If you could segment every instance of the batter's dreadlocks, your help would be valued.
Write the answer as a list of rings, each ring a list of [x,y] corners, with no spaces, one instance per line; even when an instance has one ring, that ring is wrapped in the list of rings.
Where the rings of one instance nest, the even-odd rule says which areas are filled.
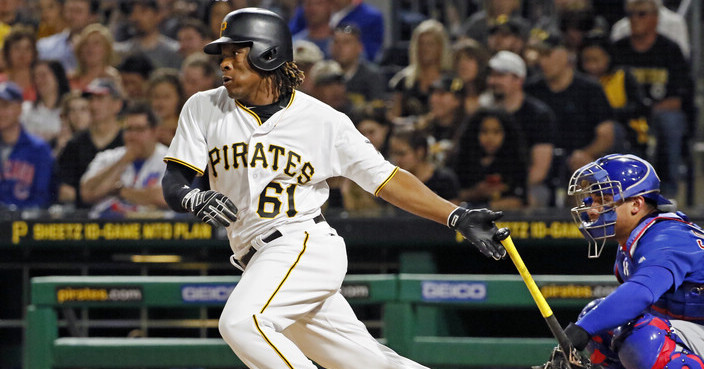
[[[264,72],[263,75],[267,78],[271,77],[272,83],[272,87],[277,94],[277,99],[282,96],[291,94],[293,90],[299,87],[303,81],[304,77],[304,74],[293,61],[286,62],[278,68],[270,72]]]

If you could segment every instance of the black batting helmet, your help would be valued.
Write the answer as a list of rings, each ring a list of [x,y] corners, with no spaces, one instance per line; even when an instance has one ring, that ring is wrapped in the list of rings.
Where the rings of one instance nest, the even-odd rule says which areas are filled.
[[[286,22],[277,14],[268,10],[250,7],[233,11],[226,15],[221,24],[220,38],[206,45],[203,50],[208,54],[221,54],[221,45],[230,43],[239,44],[246,44],[251,47],[248,58],[250,62],[255,68],[265,71],[272,71],[289,61],[293,61],[292,37]]]

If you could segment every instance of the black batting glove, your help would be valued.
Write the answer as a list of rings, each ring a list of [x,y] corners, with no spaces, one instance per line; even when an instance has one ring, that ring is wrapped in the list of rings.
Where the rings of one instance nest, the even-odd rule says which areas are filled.
[[[488,209],[474,209],[470,210],[462,207],[459,207],[450,214],[448,221],[448,226],[452,229],[458,231],[475,247],[483,254],[496,260],[500,260],[506,256],[506,251],[503,246],[494,236],[498,229],[494,222],[504,215],[501,211],[495,212]]]
[[[586,347],[590,340],[591,336],[586,330],[579,326],[571,322],[564,330],[567,337],[568,337],[575,349],[582,351]]]
[[[182,207],[188,211],[194,214],[202,221],[212,226],[216,226],[221,225],[226,227],[237,220],[237,215],[238,209],[230,199],[221,193],[212,190],[202,191],[199,189],[193,189],[185,195],[181,202]]]

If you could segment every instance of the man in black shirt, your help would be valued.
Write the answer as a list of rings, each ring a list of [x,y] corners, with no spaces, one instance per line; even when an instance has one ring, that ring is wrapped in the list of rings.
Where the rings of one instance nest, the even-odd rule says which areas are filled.
[[[628,0],[626,7],[631,29],[631,35],[614,43],[614,65],[629,67],[651,101],[651,119],[657,142],[654,164],[663,181],[661,190],[665,196],[672,197],[677,195],[677,186],[680,176],[679,169],[682,163],[682,146],[687,130],[687,118],[684,109],[691,97],[691,86],[690,67],[679,47],[675,42],[657,33],[658,15],[658,3],[653,0]]]
[[[523,132],[530,152],[530,157],[528,170],[529,206],[547,206],[552,201],[547,179],[552,163],[555,138],[557,131],[554,113],[551,108],[536,98],[526,95],[523,89],[526,73],[526,67],[522,58],[518,55],[509,51],[500,51],[488,61],[490,71],[487,81],[489,105],[501,108],[508,112]]]
[[[612,109],[599,83],[575,70],[575,64],[572,55],[566,48],[560,36],[555,34],[546,34],[541,42],[535,46],[540,52],[539,62],[542,75],[526,84],[525,91],[543,102],[551,108],[555,114],[557,125],[556,148],[562,149],[566,166],[557,164],[563,175],[559,176],[561,180],[566,180],[568,174],[610,152],[614,144],[615,128]],[[563,205],[559,199],[557,205]]]
[[[344,81],[347,88],[347,93],[349,98],[355,106],[361,107],[372,101],[383,101],[386,97],[386,90],[387,82],[385,77],[373,63],[367,61],[362,57],[364,52],[364,46],[361,41],[361,35],[359,27],[349,24],[339,26],[334,30],[333,39],[331,45],[331,55],[332,59],[339,63],[343,71]]]
[[[90,206],[82,201],[80,193],[80,180],[92,160],[98,152],[124,145],[120,123],[118,119],[118,115],[122,108],[123,102],[120,94],[113,82],[106,79],[97,79],[90,83],[83,93],[89,100],[91,115],[91,123],[87,130],[79,132],[69,141],[59,157],[57,163],[59,186],[59,202],[66,203],[74,203],[77,208],[87,208]]]

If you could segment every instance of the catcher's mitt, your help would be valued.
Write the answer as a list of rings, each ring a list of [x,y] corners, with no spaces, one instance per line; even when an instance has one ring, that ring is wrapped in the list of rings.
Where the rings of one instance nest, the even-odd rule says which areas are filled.
[[[560,346],[556,346],[553,350],[548,361],[544,364],[540,366],[534,366],[530,369],[591,369],[592,367],[590,360],[582,355],[575,349],[573,347],[569,357],[569,361]]]

